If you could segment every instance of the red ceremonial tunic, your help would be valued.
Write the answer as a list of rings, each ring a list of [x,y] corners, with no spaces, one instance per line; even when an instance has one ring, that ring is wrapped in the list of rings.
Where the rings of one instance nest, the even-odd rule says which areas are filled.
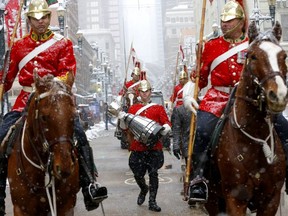
[[[129,88],[130,87],[135,83],[133,80],[132,80],[128,81],[125,83],[125,88],[127,89],[126,92]],[[139,96],[138,88],[139,84],[138,84],[134,86],[133,85],[132,90],[137,94],[135,95]],[[122,89],[119,93],[119,95],[124,95],[126,93],[124,89]]]
[[[245,58],[245,53],[248,51],[246,50],[241,51],[220,63],[210,74],[210,67],[214,59],[224,53],[228,50],[248,40],[247,36],[241,41],[233,43],[226,41],[222,36],[211,40],[206,43],[203,52],[201,61],[202,65],[200,73],[199,86],[200,90],[208,85],[208,81],[211,81],[211,87],[206,93],[204,97],[199,106],[199,110],[201,110],[212,113],[218,117],[220,117],[225,106],[229,98],[229,93],[224,92],[214,88],[214,86],[219,87],[234,87],[239,80],[242,71]]]
[[[178,84],[178,85],[174,87],[174,92],[172,96],[171,95],[170,100],[173,104],[176,100],[176,104],[175,107],[177,107],[183,104],[183,92],[182,90],[179,94],[178,92],[184,87],[180,84]]]
[[[161,125],[168,124],[171,126],[171,122],[169,120],[165,110],[163,106],[157,104],[150,107],[149,107],[140,113],[139,115],[150,119],[155,121]],[[133,140],[129,148],[130,151],[147,151],[148,149],[145,144],[143,144],[138,141],[134,139]],[[137,111],[143,107],[145,105],[141,103],[138,103],[133,105],[129,108],[128,113],[134,114],[135,115]],[[162,144],[159,140],[152,149],[153,150],[162,150],[163,145]]]
[[[40,39],[36,34],[32,32],[21,39],[15,42],[11,50],[10,63],[7,75],[4,84],[5,91],[8,91],[11,87],[18,73],[19,82],[21,86],[31,87],[34,82],[33,77],[33,71],[36,67],[38,70],[38,74],[42,77],[48,74],[51,74],[63,80],[65,80],[68,71],[72,71],[75,76],[76,70],[76,62],[73,50],[73,44],[69,39],[65,38],[60,39],[55,43],[51,46],[36,56],[31,60],[19,71],[19,62],[28,54],[34,49],[40,45],[51,39],[55,34],[49,30],[43,35]],[[25,91],[22,89],[16,100],[12,110],[21,112],[25,106],[30,93]],[[2,79],[2,72],[1,77]]]

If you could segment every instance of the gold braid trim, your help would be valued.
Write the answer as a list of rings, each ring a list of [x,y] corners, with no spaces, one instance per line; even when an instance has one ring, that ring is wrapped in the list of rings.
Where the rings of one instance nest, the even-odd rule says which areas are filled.
[[[68,77],[68,73],[70,72],[66,72],[66,74],[61,76],[57,76],[57,78],[63,82],[67,82],[66,81]]]

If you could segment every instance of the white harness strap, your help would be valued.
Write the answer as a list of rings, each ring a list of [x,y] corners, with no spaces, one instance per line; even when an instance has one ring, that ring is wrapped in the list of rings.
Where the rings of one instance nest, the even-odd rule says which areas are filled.
[[[62,39],[64,37],[61,35],[55,34],[52,38],[44,43],[37,47],[24,57],[19,63],[18,68],[19,66],[19,71],[32,59],[40,53],[42,52],[54,44],[58,41]]]
[[[140,81],[139,81],[135,83],[129,87],[128,86],[128,90],[132,89],[132,88],[140,83]]]
[[[210,73],[222,62],[232,56],[238,52],[248,48],[248,41],[247,41],[243,43],[242,43],[222,54],[215,59],[214,60],[211,65],[210,69]]]
[[[156,105],[156,103],[150,103],[146,105],[139,109],[135,114],[135,115],[139,115],[141,113],[145,110],[154,105]]]

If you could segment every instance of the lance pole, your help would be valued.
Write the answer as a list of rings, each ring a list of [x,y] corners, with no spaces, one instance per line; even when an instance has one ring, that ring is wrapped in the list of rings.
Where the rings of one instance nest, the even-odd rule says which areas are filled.
[[[184,200],[187,201],[188,199],[188,193],[190,176],[192,161],[192,156],[194,145],[195,136],[196,116],[193,112],[191,116],[190,129],[189,139],[188,148],[188,154],[186,170],[184,185]],[[199,42],[197,52],[197,57],[196,72],[195,81],[194,94],[193,96],[196,101],[198,97],[198,86],[200,73],[201,65],[201,60],[203,45],[204,24],[205,19],[206,3],[207,0],[203,0],[202,9],[201,22],[200,31]]]
[[[173,110],[174,102],[175,99],[174,94],[174,89],[176,85],[176,79],[178,72],[178,68],[179,54],[180,54],[178,50],[177,54],[176,59],[175,74],[174,72],[173,82],[172,95],[172,99],[171,103],[172,102],[171,106],[171,110]]]

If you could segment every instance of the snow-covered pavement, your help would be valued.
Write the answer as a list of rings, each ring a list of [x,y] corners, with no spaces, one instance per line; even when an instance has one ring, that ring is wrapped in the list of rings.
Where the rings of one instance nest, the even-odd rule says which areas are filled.
[[[108,130],[109,131],[105,130],[105,122],[102,121],[98,123],[93,125],[88,131],[87,129],[86,134],[88,141],[92,141],[94,139],[98,137],[108,136],[110,134],[107,132],[113,130],[114,133],[115,129],[115,126],[114,126],[109,123],[108,126]]]

